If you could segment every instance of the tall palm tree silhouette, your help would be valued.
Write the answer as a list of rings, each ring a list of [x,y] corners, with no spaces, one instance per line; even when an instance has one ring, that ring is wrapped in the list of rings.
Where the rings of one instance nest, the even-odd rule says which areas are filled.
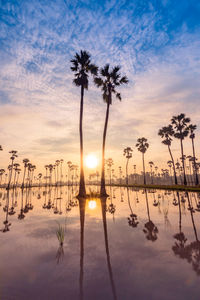
[[[194,169],[195,177],[195,184],[198,185],[199,183],[199,181],[197,171],[196,159],[195,152],[195,148],[194,143],[195,135],[194,131],[196,130],[197,126],[192,124],[191,123],[188,127],[189,132],[189,136],[192,142],[193,158]]]
[[[139,152],[140,151],[142,154],[143,168],[144,180],[144,184],[146,184],[146,179],[145,168],[145,164],[144,155],[146,152],[149,146],[149,145],[146,138],[142,137],[143,138],[138,138],[136,145],[136,146]]]
[[[97,75],[98,69],[97,65],[92,64],[90,58],[90,54],[86,51],[82,51],[81,49],[80,54],[76,53],[74,57],[71,61],[72,64],[71,69],[75,74],[75,78],[74,78],[73,82],[77,87],[81,87],[81,92],[80,113],[79,129],[80,137],[80,173],[79,192],[79,196],[84,197],[86,196],[85,182],[84,178],[83,157],[83,132],[82,128],[83,118],[83,114],[84,94],[84,90],[89,88],[88,87],[89,82],[88,80],[89,74],[96,75]]]
[[[127,159],[126,168],[126,183],[128,186],[128,163],[130,158],[132,158],[132,153],[133,151],[131,147],[128,147],[124,149],[124,153],[123,154],[126,158]]]
[[[103,226],[104,230],[105,246],[107,259],[107,263],[109,275],[111,286],[113,297],[114,300],[118,299],[117,298],[116,289],[115,285],[114,280],[111,263],[110,258],[109,246],[108,239],[107,225],[106,214],[106,202],[107,198],[105,197],[101,197],[101,204],[102,212]]]
[[[174,160],[172,153],[171,148],[172,137],[174,136],[174,131],[172,125],[162,127],[159,131],[158,134],[163,139],[162,142],[163,144],[168,146],[168,150],[170,155],[173,167],[174,175],[174,179],[176,186],[177,184],[177,178],[175,165]]]
[[[28,168],[29,159],[23,159],[24,167],[24,171],[22,185],[21,187],[23,190],[24,186],[26,172],[27,166]]]
[[[183,146],[183,142],[184,138],[188,136],[189,133],[188,124],[190,122],[190,118],[185,117],[185,114],[181,113],[181,114],[172,117],[171,122],[174,128],[174,137],[180,140],[181,148],[181,158],[183,169],[184,181],[184,185],[187,185],[187,182],[185,168],[185,163]]]
[[[115,95],[117,99],[121,101],[121,94],[116,91],[116,87],[117,87],[123,84],[127,84],[128,80],[126,76],[122,76],[122,78],[119,72],[120,71],[120,67],[119,66],[113,67],[110,71],[110,66],[111,65],[107,64],[100,70],[100,76],[96,77],[95,77],[94,81],[97,87],[101,88],[102,92],[103,101],[107,104],[106,116],[105,121],[103,135],[102,154],[102,158],[101,179],[101,188],[100,192],[101,196],[106,196],[105,181],[105,173],[104,169],[105,165],[105,148],[107,129],[109,116],[109,112],[110,106],[112,103],[112,97],[113,93]]]

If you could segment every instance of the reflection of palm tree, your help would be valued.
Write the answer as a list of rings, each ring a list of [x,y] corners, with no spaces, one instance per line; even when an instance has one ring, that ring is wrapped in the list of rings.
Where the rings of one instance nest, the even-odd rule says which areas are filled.
[[[21,199],[21,207],[20,212],[18,216],[18,219],[21,220],[25,218],[25,216],[23,208],[23,201],[24,191],[22,188]]]
[[[172,248],[173,251],[175,255],[179,256],[180,258],[185,259],[189,262],[187,263],[192,263],[192,266],[196,274],[200,276],[200,242],[198,239],[197,232],[193,216],[194,212],[191,205],[188,192],[186,192],[186,196],[188,200],[189,211],[190,211],[193,228],[196,240],[186,245],[187,240],[184,234],[181,230],[181,212],[179,194],[177,193],[179,201],[179,233],[174,235],[174,237],[177,241],[173,247]]]
[[[84,177],[83,158],[83,135],[82,130],[83,114],[84,94],[84,90],[89,88],[88,87],[88,83],[89,85],[88,78],[89,74],[96,75],[97,75],[98,67],[91,63],[90,59],[90,55],[88,52],[80,50],[80,54],[76,53],[74,57],[71,61],[72,64],[71,69],[75,73],[75,77],[73,81],[73,82],[77,87],[81,87],[81,92],[80,113],[79,129],[80,137],[80,176],[79,191],[79,195],[80,197],[84,197],[86,196],[85,183]]]
[[[150,216],[149,206],[148,201],[147,191],[145,188],[145,195],[146,199],[147,211],[149,221],[146,223],[145,224],[143,231],[145,233],[147,240],[151,240],[153,242],[157,240],[158,229],[156,225],[155,227],[155,224],[151,221]]]
[[[79,201],[80,219],[80,272],[79,281],[80,295],[80,299],[82,300],[83,298],[83,287],[84,269],[84,231],[85,215],[85,211],[86,199],[84,198],[80,198],[78,199]]]
[[[3,222],[4,226],[4,228],[0,230],[1,231],[4,233],[8,232],[9,231],[10,231],[11,222],[10,224],[8,220],[9,202],[9,188],[7,191],[6,200],[7,200],[6,204],[4,208],[5,213],[6,211],[5,221]]]
[[[113,295],[113,299],[117,299],[117,297],[115,285],[113,276],[111,263],[110,258],[109,246],[108,241],[107,223],[106,218],[106,197],[102,197],[101,200],[102,213],[103,225],[104,230],[105,244],[107,258],[107,262],[109,274],[111,286],[112,291]]]
[[[139,223],[137,219],[137,215],[133,213],[133,212],[130,202],[129,188],[127,186],[127,191],[128,203],[131,213],[129,218],[128,216],[128,222],[129,226],[133,227],[133,228],[137,227],[137,226]]]
[[[110,69],[110,65],[106,64],[100,71],[101,76],[99,77],[95,77],[94,83],[98,86],[96,87],[101,87],[102,91],[102,96],[104,101],[107,105],[106,115],[104,129],[103,135],[102,154],[102,159],[101,180],[101,196],[107,196],[105,186],[105,173],[104,169],[105,165],[105,146],[107,130],[109,114],[110,105],[112,104],[112,95],[115,94],[116,98],[120,100],[121,100],[121,94],[116,91],[116,87],[120,86],[120,85],[128,83],[128,80],[126,76],[121,77],[120,72],[119,74],[120,68],[119,66],[114,67],[111,71]]]

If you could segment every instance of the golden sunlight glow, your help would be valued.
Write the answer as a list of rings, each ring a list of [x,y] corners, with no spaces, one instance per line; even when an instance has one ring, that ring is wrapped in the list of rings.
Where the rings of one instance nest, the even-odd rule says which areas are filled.
[[[96,208],[97,204],[95,200],[90,200],[88,203],[89,210],[90,209],[92,210]]]
[[[92,154],[88,154],[90,155],[87,155],[85,159],[85,163],[87,167],[92,169],[97,167],[98,163],[98,160],[96,156]]]

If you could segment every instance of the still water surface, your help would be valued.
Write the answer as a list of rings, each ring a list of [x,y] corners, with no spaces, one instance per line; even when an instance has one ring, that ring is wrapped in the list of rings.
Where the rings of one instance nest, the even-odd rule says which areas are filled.
[[[8,193],[4,190],[0,190],[0,300],[13,300],[24,299],[28,300],[81,299],[91,300],[95,299],[146,300],[200,299],[200,212],[199,195],[195,193],[189,193],[168,191],[134,190],[123,188],[108,188],[110,197],[103,200],[92,198],[80,203],[75,197],[77,190],[71,187],[35,188],[23,192],[19,189]],[[59,224],[65,228],[65,239],[61,248],[55,233]],[[96,191],[97,187],[88,187],[88,191]]]

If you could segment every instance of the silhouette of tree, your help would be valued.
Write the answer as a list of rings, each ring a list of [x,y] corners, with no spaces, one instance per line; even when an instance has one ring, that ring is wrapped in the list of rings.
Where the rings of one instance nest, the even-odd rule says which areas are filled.
[[[24,171],[22,185],[21,187],[23,190],[24,186],[26,172],[27,166],[28,168],[29,159],[23,159],[24,167]]]
[[[75,78],[74,78],[73,82],[77,87],[81,87],[81,91],[80,112],[80,120],[79,124],[80,142],[80,175],[79,192],[79,196],[84,197],[86,196],[85,183],[84,175],[83,160],[83,133],[82,129],[83,117],[84,93],[85,88],[87,91],[89,82],[88,80],[89,74],[96,75],[97,75],[98,69],[97,65],[92,64],[90,58],[90,54],[86,51],[82,51],[81,49],[80,54],[76,53],[74,57],[71,61],[72,64],[71,69],[75,74]]]
[[[139,152],[140,151],[142,154],[143,168],[144,180],[144,184],[146,184],[146,180],[145,165],[144,155],[146,152],[149,146],[149,145],[146,138],[142,137],[143,138],[138,138],[136,145],[136,146]]]
[[[145,233],[146,237],[147,240],[151,240],[153,242],[157,240],[158,229],[155,225],[150,218],[150,213],[149,209],[148,198],[146,189],[144,190],[145,194],[147,210],[148,220],[149,221],[145,223],[143,231]]]
[[[128,186],[128,175],[129,177],[128,172],[128,167],[129,159],[132,158],[132,153],[133,151],[131,147],[128,147],[124,149],[124,153],[123,154],[126,158],[127,159],[126,168],[126,183]]]
[[[163,127],[159,130],[158,135],[163,139],[162,142],[163,144],[168,146],[168,150],[170,155],[173,167],[174,172],[174,176],[175,184],[177,185],[178,181],[177,183],[177,179],[175,165],[174,160],[171,149],[172,136],[174,136],[174,131],[172,125],[168,125]]]
[[[149,162],[151,173],[150,171],[151,175],[151,184],[153,184],[153,173],[152,169],[154,164],[153,161],[151,161]]]
[[[194,168],[193,168],[195,175],[195,184],[198,185],[199,183],[198,175],[197,172],[196,159],[195,152],[195,148],[194,143],[195,135],[194,131],[196,130],[197,126],[192,124],[191,123],[188,127],[189,133],[189,138],[191,139],[192,143],[193,156],[193,160]]]
[[[10,168],[9,177],[8,181],[7,190],[9,190],[12,178],[13,166],[15,158],[18,156],[17,153],[17,151],[13,150],[9,151],[9,152],[11,155],[10,160],[11,158],[11,163]]]
[[[187,185],[187,182],[185,168],[184,157],[183,142],[184,138],[188,136],[189,133],[188,124],[190,122],[190,118],[185,117],[185,114],[181,113],[181,114],[172,117],[171,122],[173,126],[174,130],[174,137],[180,140],[181,148],[181,158],[183,170],[184,180],[184,185]]]
[[[107,104],[106,116],[105,121],[103,136],[102,153],[102,160],[101,181],[101,188],[100,192],[101,196],[106,196],[105,181],[105,173],[104,169],[105,165],[105,146],[107,130],[109,114],[109,110],[110,106],[112,103],[112,97],[113,93],[121,102],[121,94],[116,91],[116,87],[117,87],[123,84],[127,84],[128,80],[126,76],[121,77],[120,71],[120,67],[118,66],[117,66],[110,70],[110,65],[106,63],[105,67],[100,70],[100,75],[99,77],[95,77],[94,81],[97,87],[101,88],[102,92],[103,101]]]

